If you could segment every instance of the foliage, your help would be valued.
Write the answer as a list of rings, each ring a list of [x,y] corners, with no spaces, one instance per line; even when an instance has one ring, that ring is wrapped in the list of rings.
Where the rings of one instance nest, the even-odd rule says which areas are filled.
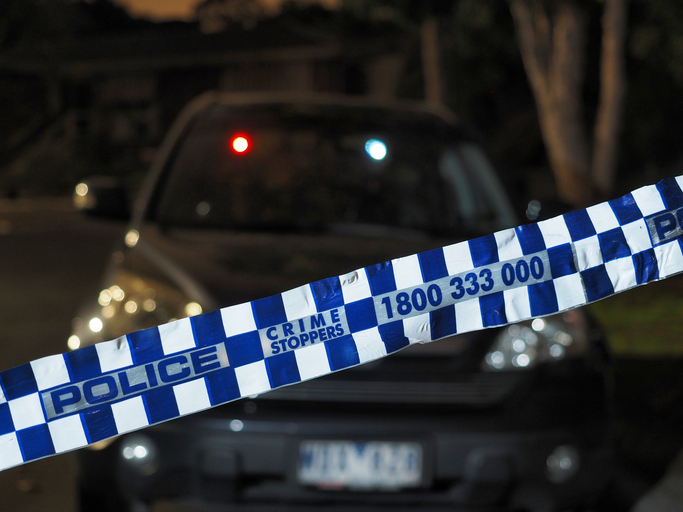
[[[465,122],[476,127],[505,161],[513,166],[535,160],[542,149],[535,118],[535,106],[529,89],[517,46],[508,8],[504,2],[482,2],[475,0],[460,0],[448,17],[441,18],[444,71],[444,78],[446,82],[446,104]],[[521,130],[525,137],[519,137],[521,123],[525,127]]]
[[[683,4],[674,0],[652,2],[648,0],[631,0],[631,24],[628,45],[627,74],[629,78],[625,111],[621,173],[629,181],[622,186],[623,190],[631,189],[633,180],[640,178],[642,184],[655,181],[661,177],[680,174],[683,157],[679,136],[683,131],[683,93]]]
[[[70,190],[78,179],[88,174],[87,170],[89,166],[80,155],[75,154],[72,147],[62,143],[54,142],[44,142],[34,146],[12,165],[10,172],[3,176],[2,185],[7,193],[13,194],[20,190],[27,193],[36,192],[50,194],[59,194]]]
[[[66,142],[62,140],[46,138],[32,146],[17,159],[6,172],[0,175],[0,195],[68,195],[73,191],[73,187],[82,179],[96,175],[108,175],[117,176],[123,184],[132,188],[138,184],[147,170],[146,166],[137,159],[124,156],[108,161],[83,140]]]
[[[597,318],[604,328],[614,353],[620,356],[683,356],[683,324],[677,320],[683,315],[683,304],[680,299],[683,288],[683,276],[676,276],[661,282],[653,283],[643,287],[627,291],[603,301],[592,304],[588,308]]]

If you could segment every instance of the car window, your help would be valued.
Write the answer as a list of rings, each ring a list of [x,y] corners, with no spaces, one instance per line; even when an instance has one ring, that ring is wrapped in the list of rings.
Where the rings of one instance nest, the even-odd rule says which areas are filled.
[[[444,151],[439,170],[442,178],[458,197],[459,213],[465,226],[474,230],[490,231],[515,225],[516,221],[513,209],[490,161],[481,147],[471,142],[463,142],[454,147]]]
[[[512,222],[502,206],[508,203],[495,195],[501,190],[483,152],[472,143],[455,136],[455,131],[439,118],[406,113],[389,115],[385,112],[308,106],[297,110],[291,106],[273,107],[216,108],[202,117],[192,128],[177,152],[153,216],[159,222],[168,226],[234,229],[317,229],[340,225],[372,225],[444,233],[475,228],[477,223],[488,222],[493,227]]]

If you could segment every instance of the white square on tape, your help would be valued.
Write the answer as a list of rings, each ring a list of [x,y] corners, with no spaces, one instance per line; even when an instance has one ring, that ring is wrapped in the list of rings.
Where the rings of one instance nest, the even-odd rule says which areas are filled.
[[[428,342],[432,340],[431,336],[430,317],[429,313],[407,318],[403,320],[404,333],[410,343]]]
[[[88,443],[79,413],[64,418],[53,420],[47,423],[56,453],[60,453],[76,449],[87,445]]]
[[[422,273],[417,254],[392,260],[392,265],[396,284],[398,290],[412,287],[418,285],[423,284]]]
[[[677,176],[675,179],[680,189],[681,188],[683,191],[683,176]]]
[[[643,216],[647,216],[656,213],[660,212],[666,209],[658,189],[653,185],[649,185],[636,190],[632,192],[632,195]]]
[[[622,230],[626,240],[631,250],[632,254],[635,254],[652,248],[652,244],[648,228],[643,218],[639,220],[622,226]]]
[[[324,342],[319,344],[312,345],[294,351],[295,358],[301,379],[306,380],[312,379],[328,373],[331,371]]]
[[[663,278],[679,272],[683,271],[683,255],[678,241],[674,240],[654,248],[655,254],[657,260],[659,272],[659,279]]]
[[[49,356],[30,362],[36,382],[40,391],[63,384],[70,382],[70,378],[63,354],[57,355]]]
[[[281,295],[287,319],[292,320],[312,315],[317,312],[315,300],[310,285],[306,284],[297,288],[281,293]]]
[[[508,322],[514,322],[530,318],[531,317],[530,302],[527,286],[505,290],[504,292],[505,312]]]
[[[586,210],[597,233],[603,233],[612,229],[619,227],[619,223],[611,206],[606,202],[586,208]]]
[[[635,286],[637,285],[636,276],[633,260],[630,256],[625,258],[621,258],[611,261],[605,263],[605,267],[613,286],[615,292],[620,292]]]
[[[16,433],[13,432],[0,436],[0,471],[23,463],[23,460]]]
[[[455,313],[457,333],[479,330],[483,328],[483,323],[480,304],[478,298],[476,298],[455,304]]]
[[[493,234],[497,244],[499,261],[504,261],[512,259],[520,258],[524,255],[521,246],[514,229],[507,229]]]
[[[41,403],[40,397],[38,393],[34,393],[23,397],[8,401],[10,412],[15,430],[19,430],[41,424],[46,422]]]
[[[560,311],[570,308],[585,304],[586,300],[585,294],[581,278],[579,272],[554,279],[553,282],[558,303],[558,307]]]
[[[342,292],[345,305],[371,296],[371,291],[368,278],[365,269],[361,269],[339,276],[341,285]]]
[[[270,383],[265,365],[265,361],[262,360],[235,368],[235,374],[241,396],[247,396],[260,394],[271,389]]]
[[[142,428],[149,424],[142,396],[138,396],[133,398],[120,402],[111,405],[113,415],[118,433],[120,434]]]
[[[556,247],[572,241],[571,237],[563,217],[560,216],[538,222],[537,224],[545,242],[546,248]]]
[[[353,333],[352,336],[356,345],[358,355],[361,364],[378,359],[387,355],[386,346],[383,341],[377,327],[374,327],[366,330]]]
[[[100,364],[101,370],[104,373],[133,365],[132,357],[127,337],[123,336],[118,339],[95,344],[95,346]]]
[[[574,243],[578,266],[578,271],[581,271],[603,264],[603,258],[599,242],[597,235],[595,235],[581,240]]]
[[[473,269],[474,266],[468,242],[460,242],[444,247],[443,250],[446,264],[449,275],[455,275]]]
[[[230,337],[252,331],[257,330],[251,303],[248,302],[220,309],[221,315],[226,337]]]
[[[212,407],[211,404],[206,384],[204,377],[173,386],[173,390],[180,415],[184,415],[189,414]]]
[[[163,324],[158,327],[160,335],[164,355],[168,355],[197,347],[194,337],[191,322],[189,318],[184,318],[179,320]]]

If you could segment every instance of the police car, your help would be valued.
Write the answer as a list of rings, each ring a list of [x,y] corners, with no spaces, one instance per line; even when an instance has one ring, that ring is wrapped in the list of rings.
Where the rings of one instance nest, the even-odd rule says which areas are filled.
[[[166,422],[164,413],[148,406],[146,412],[153,427],[103,440],[80,452],[80,510],[144,510],[160,500],[264,510],[314,509],[329,505],[341,510],[459,509],[564,510],[589,506],[609,480],[609,358],[601,332],[580,309],[557,315],[456,336],[423,345],[413,345],[376,361]],[[448,112],[419,105],[325,96],[210,93],[193,100],[171,129],[132,211],[129,230],[113,254],[101,288],[80,311],[68,348],[75,349],[187,317],[254,300],[356,269],[481,236],[519,224],[507,193],[477,139]],[[50,391],[48,412],[54,417],[89,407],[107,407],[118,398],[169,392],[171,384],[200,376],[229,364],[219,346],[189,349],[149,363]],[[538,256],[498,268],[493,263],[461,277],[385,297],[376,307],[390,318],[441,300],[444,296],[480,298],[483,294],[542,277],[548,263]],[[275,355],[345,336],[349,320],[333,304],[319,315],[261,330],[263,351]],[[94,178],[78,185],[75,197],[78,206],[91,215],[119,217],[127,214],[120,187]],[[459,322],[482,322],[464,314]]]

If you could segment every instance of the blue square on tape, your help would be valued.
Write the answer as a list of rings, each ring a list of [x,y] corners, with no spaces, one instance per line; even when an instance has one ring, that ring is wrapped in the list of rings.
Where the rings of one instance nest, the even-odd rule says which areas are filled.
[[[483,326],[485,327],[489,327],[506,324],[507,320],[505,309],[504,293],[502,291],[479,297]]]
[[[444,253],[442,248],[435,249],[417,254],[424,283],[425,282],[429,282],[449,275],[446,264]]]
[[[397,290],[393,269],[391,261],[377,264],[365,268],[369,283],[372,295],[375,296]]]
[[[205,347],[219,344],[226,339],[224,327],[220,310],[210,312],[195,316],[190,318],[192,328],[196,341],[197,347]]]
[[[642,284],[658,279],[658,265],[654,249],[650,249],[634,254],[632,257],[634,264],[637,284]]]
[[[475,267],[478,267],[495,263],[499,261],[498,249],[496,240],[493,234],[468,241],[473,262]]]
[[[378,325],[373,298],[369,297],[355,302],[350,303],[345,306],[346,317],[349,328],[352,333],[364,330]]]
[[[528,290],[530,305],[530,312],[532,316],[539,316],[546,315],[558,312],[559,309],[556,292],[553,281],[545,281],[547,282],[537,283],[528,286]]]
[[[528,224],[515,228],[515,229],[523,254],[526,255],[542,251],[546,248],[544,239],[539,227],[537,224]]]
[[[555,279],[566,275],[573,274],[577,272],[574,261],[574,257],[571,244],[568,243],[548,249],[548,256],[552,279]]]
[[[172,386],[161,386],[150,390],[143,393],[143,398],[146,405],[149,418],[151,423],[155,423],[178,417],[180,414],[176,401]]]
[[[316,305],[317,311],[325,311],[342,306],[344,302],[341,287],[341,283],[339,277],[332,277],[311,283],[311,287]]]
[[[454,305],[450,305],[430,312],[430,327],[432,340],[438,339],[455,334],[457,331],[456,326],[455,309]]]
[[[633,195],[630,193],[620,198],[609,201],[609,203],[620,225],[628,224],[644,217],[642,213],[634,199]]]
[[[33,460],[55,454],[55,450],[47,424],[41,424],[35,426],[17,431],[17,436],[23,457],[25,461]]]
[[[0,406],[0,436],[6,434],[15,430],[11,414],[8,403],[2,403]]]
[[[389,354],[409,345],[409,341],[405,334],[402,320],[398,320],[396,321],[380,325],[378,327],[381,338],[385,345],[387,353]]]
[[[572,240],[577,241],[595,235],[596,231],[590,218],[586,210],[580,210],[572,212],[563,215],[564,219]]]
[[[616,228],[611,230],[598,234],[599,245],[605,262],[614,260],[620,258],[631,256],[631,251],[621,228]]]
[[[84,347],[71,352],[66,353],[66,357],[70,370],[74,382],[79,382],[93,378],[102,374],[97,353],[95,346],[90,346]]]
[[[329,363],[332,370],[338,370],[350,367],[361,363],[360,361],[354,339],[351,335],[330,339],[325,342]]]
[[[656,186],[662,197],[668,210],[679,208],[683,206],[683,194],[677,182],[674,178],[668,178],[656,184]]]
[[[584,283],[587,298],[589,302],[595,301],[613,294],[614,292],[613,286],[606,269],[604,265],[600,265],[581,272],[581,276]]]
[[[208,384],[209,391],[212,405],[218,405],[240,398],[241,396],[235,373],[234,368],[230,367],[226,367],[208,373],[205,378]]]
[[[118,435],[119,433],[116,426],[111,407],[112,406],[106,404],[90,408],[83,413],[83,416],[89,437],[90,442],[92,443]]]
[[[158,327],[154,327],[131,333],[127,336],[132,350],[134,363],[138,365],[158,360],[164,357],[164,353],[162,347],[160,333]]]
[[[260,329],[286,322],[287,319],[281,294],[276,295],[256,300],[251,303],[255,318],[257,327]]]
[[[270,382],[272,388],[283,386],[289,384],[300,382],[301,378],[298,368],[294,351],[290,351],[269,357],[265,360]]]
[[[0,374],[4,387],[7,400],[11,400],[37,392],[38,388],[30,363],[24,364],[4,371]]]
[[[245,333],[229,337],[225,342],[226,352],[227,352],[229,364],[234,367],[242,366],[260,360],[264,359],[264,354],[259,335],[256,330]]]

